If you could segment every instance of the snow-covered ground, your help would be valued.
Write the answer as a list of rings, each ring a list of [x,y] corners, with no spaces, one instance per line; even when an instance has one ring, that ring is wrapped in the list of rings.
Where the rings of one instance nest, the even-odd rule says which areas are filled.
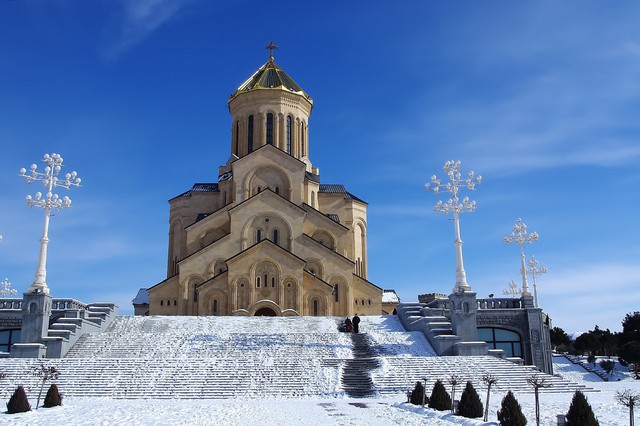
[[[273,399],[260,397],[253,399],[200,399],[196,400],[174,399],[170,400],[154,399],[109,399],[74,397],[65,397],[64,406],[11,415],[0,413],[0,424],[23,425],[159,425],[253,425],[257,423],[268,425],[359,425],[374,426],[381,425],[496,425],[496,413],[505,392],[492,392],[489,414],[489,424],[407,404],[405,395],[364,399],[354,399],[341,397],[324,399],[312,397],[296,399]],[[584,384],[600,392],[588,392],[586,396],[602,425],[628,425],[628,410],[614,400],[615,391],[630,389],[640,394],[640,380],[632,380],[627,373],[616,371],[609,382],[603,382],[595,375],[561,357],[555,357],[554,362],[555,373],[572,382]],[[383,318],[368,317],[363,326],[374,344],[400,357],[428,353],[432,350],[425,341],[414,333],[402,333],[396,321]],[[169,321],[160,322],[142,318],[130,318],[126,322],[142,322],[138,328],[123,323],[120,330],[116,326],[111,333],[118,334],[134,329],[144,333],[175,335],[170,341],[174,345],[193,350],[193,339],[187,337],[201,334],[201,329],[211,329],[210,319],[187,320],[173,318]],[[255,318],[247,318],[241,330],[228,319],[217,319],[215,326],[219,339],[227,330],[230,338],[233,333],[252,332],[252,346],[268,346],[258,334],[291,333],[283,321],[262,321],[258,328]],[[556,415],[568,412],[572,393],[545,393],[540,396],[543,425],[556,425]],[[515,394],[530,424],[535,424],[534,398],[532,393]],[[304,329],[322,333],[335,331],[335,321],[309,319]],[[349,356],[351,352],[342,350],[344,334],[335,333],[334,346],[341,356]],[[0,380],[0,395],[4,401],[8,400],[10,382]],[[484,389],[479,387],[478,392],[483,402],[486,396]],[[30,393],[30,403],[35,406],[35,397]],[[198,348],[205,340],[199,339]],[[155,359],[156,353],[149,356]]]
[[[477,425],[496,424],[496,414],[503,394],[491,394],[489,423],[457,417],[449,414],[407,404],[401,396],[395,398],[345,399],[248,400],[113,400],[89,398],[66,399],[63,406],[14,415],[0,414],[0,424],[23,425],[160,425],[252,425],[258,422],[265,425],[363,425],[369,426],[399,424],[406,425]],[[602,426],[618,426],[628,424],[628,411],[614,400],[616,390],[631,389],[640,394],[640,381],[631,379],[626,375],[617,373],[611,382],[602,382],[590,373],[562,358],[555,358],[555,369],[557,373],[575,382],[582,382],[601,391],[588,393],[587,398]],[[556,415],[567,412],[572,396],[568,394],[542,393],[541,398],[541,425],[556,425]],[[517,397],[530,424],[535,424],[534,399],[532,394],[518,394]],[[480,397],[484,400],[485,394],[480,390]],[[636,412],[636,421],[640,418]]]

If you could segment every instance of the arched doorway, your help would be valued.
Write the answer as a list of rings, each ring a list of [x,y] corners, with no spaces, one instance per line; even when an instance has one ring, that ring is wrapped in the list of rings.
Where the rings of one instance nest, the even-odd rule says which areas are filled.
[[[259,309],[255,312],[255,316],[277,316],[275,311],[273,309],[266,307],[264,307]]]

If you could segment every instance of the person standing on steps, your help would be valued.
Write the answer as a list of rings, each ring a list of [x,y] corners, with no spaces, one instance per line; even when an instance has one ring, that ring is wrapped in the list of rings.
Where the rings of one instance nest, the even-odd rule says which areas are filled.
[[[359,328],[360,318],[356,312],[352,320],[353,328],[353,332],[355,333],[359,333]]]
[[[348,317],[347,317],[344,322],[345,332],[349,333],[353,331],[353,327],[351,319]]]

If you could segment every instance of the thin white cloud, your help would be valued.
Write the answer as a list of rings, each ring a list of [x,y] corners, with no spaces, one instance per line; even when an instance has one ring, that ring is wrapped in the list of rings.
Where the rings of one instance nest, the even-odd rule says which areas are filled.
[[[122,8],[122,15],[118,17],[119,21],[117,25],[118,38],[115,44],[109,49],[108,56],[113,57],[127,50],[140,43],[166,23],[174,18],[188,6],[198,0],[151,0],[129,1],[126,0],[121,2]]]

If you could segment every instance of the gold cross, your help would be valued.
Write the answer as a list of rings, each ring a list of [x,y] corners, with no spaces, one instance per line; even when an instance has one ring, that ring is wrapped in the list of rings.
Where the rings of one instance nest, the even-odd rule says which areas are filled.
[[[270,44],[268,46],[264,47],[270,51],[270,59],[273,59],[273,50],[278,48],[278,46],[274,45],[272,41],[270,41]]]

